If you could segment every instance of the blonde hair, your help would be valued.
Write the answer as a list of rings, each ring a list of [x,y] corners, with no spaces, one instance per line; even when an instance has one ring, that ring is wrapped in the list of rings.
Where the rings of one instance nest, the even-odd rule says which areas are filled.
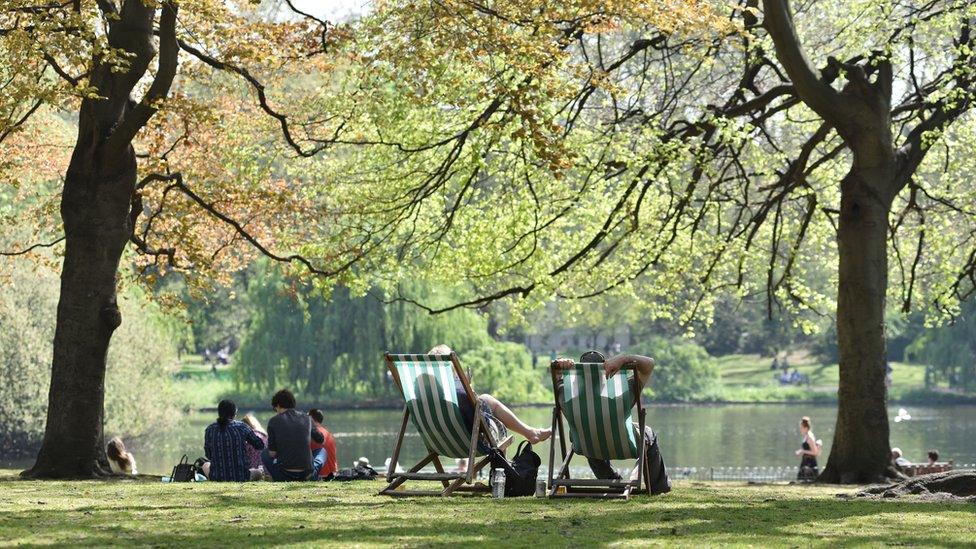
[[[433,355],[450,355],[453,351],[450,347],[444,344],[438,344],[431,348],[426,354]]]
[[[252,430],[264,432],[264,430],[260,422],[253,413],[248,413],[240,420],[245,424],[252,428]]]
[[[803,416],[800,421],[800,424],[806,428],[809,429],[811,428],[811,421],[809,417],[807,416]]]

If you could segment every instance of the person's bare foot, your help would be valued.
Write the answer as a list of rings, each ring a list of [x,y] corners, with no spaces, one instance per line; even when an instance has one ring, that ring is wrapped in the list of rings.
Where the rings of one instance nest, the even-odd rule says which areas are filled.
[[[540,442],[544,441],[550,438],[552,433],[551,428],[547,428],[543,429],[533,429],[529,437],[527,437],[528,441],[532,444],[536,444]]]

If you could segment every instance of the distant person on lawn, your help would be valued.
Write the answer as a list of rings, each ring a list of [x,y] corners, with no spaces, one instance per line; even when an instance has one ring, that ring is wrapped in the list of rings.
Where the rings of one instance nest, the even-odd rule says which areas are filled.
[[[551,435],[551,428],[536,428],[526,424],[506,405],[490,394],[479,394],[478,399],[481,403],[482,416],[486,423],[493,432],[496,441],[506,438],[508,428],[523,436],[532,444],[547,440]],[[456,379],[457,402],[466,427],[473,430],[475,408],[471,403],[460,380]],[[441,344],[430,349],[427,354],[432,355],[449,355],[453,352],[449,346]]]
[[[237,409],[236,404],[229,400],[222,400],[218,405],[218,419],[206,428],[204,446],[206,457],[210,460],[209,469],[204,472],[210,481],[241,482],[252,480],[251,471],[247,450],[247,446],[259,451],[265,447],[264,441],[247,424],[235,420]]]
[[[316,473],[326,461],[326,451],[321,448],[313,453],[310,448],[312,440],[322,444],[325,439],[321,432],[314,428],[311,417],[295,410],[296,402],[294,395],[289,390],[280,390],[273,396],[271,404],[277,415],[268,420],[268,446],[262,454],[263,468],[271,476],[273,481],[298,481],[313,480]]]
[[[655,365],[654,360],[646,356],[636,355],[620,354],[608,359],[600,351],[591,350],[581,354],[580,363],[603,363],[607,378],[617,373],[625,366],[632,365],[637,369],[631,383],[640,382],[640,387],[646,387]],[[650,484],[652,496],[670,492],[671,485],[661,453],[656,435],[650,426],[644,425],[643,442],[645,446],[645,461],[643,474]],[[599,479],[622,480],[621,475],[614,469],[610,460],[586,458],[593,473]],[[560,358],[553,362],[562,367],[571,367],[574,363],[572,359]],[[556,379],[557,391],[561,391],[562,378],[560,373]],[[636,480],[638,472],[636,468],[631,472],[631,480]],[[638,424],[634,422],[635,432]]]
[[[255,470],[263,468],[261,456],[261,450],[267,446],[268,436],[266,431],[253,413],[248,413],[243,417],[241,421],[252,429],[255,435],[262,440],[263,444],[262,448],[255,448],[247,444],[245,448],[248,458],[248,465],[250,469]]]
[[[310,447],[313,452],[320,449],[324,449],[326,454],[326,459],[318,473],[319,478],[325,480],[331,479],[338,469],[337,464],[337,458],[335,438],[323,425],[324,415],[319,409],[312,409],[307,413],[313,422],[315,429],[319,431],[324,438],[324,442],[320,443],[312,441]]]
[[[113,437],[107,444],[106,451],[111,472],[115,474],[136,475],[138,474],[134,457],[131,453],[127,452],[123,442],[119,437]]]

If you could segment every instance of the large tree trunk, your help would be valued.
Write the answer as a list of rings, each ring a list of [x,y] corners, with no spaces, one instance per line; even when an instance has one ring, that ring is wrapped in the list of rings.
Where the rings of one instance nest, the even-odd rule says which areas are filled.
[[[852,169],[843,182],[838,238],[839,258],[839,278],[837,312],[837,329],[840,360],[840,376],[837,419],[833,443],[827,465],[820,478],[824,482],[858,483],[875,482],[883,478],[889,461],[889,428],[886,406],[885,302],[887,285],[887,247],[888,215],[891,201],[882,190],[895,172],[893,166],[889,169]]]
[[[133,232],[133,225],[142,208],[136,190],[137,165],[132,140],[157,109],[153,103],[166,97],[177,67],[177,49],[175,33],[176,5],[164,2],[159,25],[162,48],[157,73],[142,102],[136,104],[129,95],[145,73],[156,52],[152,39],[156,4],[134,0],[126,0],[117,11],[114,3],[99,4],[107,13],[109,45],[129,54],[124,68],[106,59],[97,59],[88,84],[98,92],[82,100],[78,124],[78,136],[65,178],[61,204],[61,214],[66,236],[45,433],[36,464],[22,475],[37,478],[88,478],[108,472],[103,440],[104,386],[107,353],[112,334],[122,322],[116,298],[116,278],[121,255]]]
[[[113,161],[110,165],[121,165],[120,173],[106,174],[91,170],[91,166],[102,164],[92,158],[92,152],[80,143],[68,171],[61,206],[66,238],[65,255],[63,264],[46,428],[41,450],[33,467],[23,475],[38,478],[89,478],[107,473],[103,435],[104,384],[107,352],[112,334],[122,321],[116,299],[116,277],[122,252],[132,233],[131,204],[136,178],[135,157],[130,147],[123,162]]]

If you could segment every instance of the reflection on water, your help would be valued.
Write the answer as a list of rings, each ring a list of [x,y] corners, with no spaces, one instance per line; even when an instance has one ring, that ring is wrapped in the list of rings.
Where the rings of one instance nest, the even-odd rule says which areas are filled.
[[[834,405],[796,405],[760,404],[756,405],[680,406],[647,408],[647,420],[658,434],[665,461],[669,465],[702,467],[719,466],[732,467],[794,465],[800,461],[792,454],[801,442],[796,423],[803,414],[812,417],[814,434],[825,442],[822,465],[830,448],[836,412]],[[909,408],[912,420],[891,424],[891,443],[904,451],[907,459],[922,462],[928,449],[937,447],[944,459],[953,459],[958,463],[976,463],[976,406]],[[363,410],[330,412],[326,409],[326,425],[335,436],[340,467],[350,467],[355,459],[366,455],[374,465],[381,466],[391,453],[402,412],[394,410]],[[203,455],[203,429],[215,419],[213,413],[195,413],[186,417],[179,428],[173,431],[131,441],[127,444],[136,456],[141,473],[167,474],[185,452],[191,460]],[[400,465],[410,465],[426,455],[422,440],[410,427],[401,452]],[[551,421],[551,408],[521,408],[516,411],[531,425],[548,425]],[[550,447],[545,442],[536,448],[546,467]],[[257,412],[258,417],[266,424],[271,412]],[[5,463],[9,467],[23,467],[29,463]],[[890,419],[898,413],[896,406],[890,409]],[[516,435],[516,444],[522,440]]]

